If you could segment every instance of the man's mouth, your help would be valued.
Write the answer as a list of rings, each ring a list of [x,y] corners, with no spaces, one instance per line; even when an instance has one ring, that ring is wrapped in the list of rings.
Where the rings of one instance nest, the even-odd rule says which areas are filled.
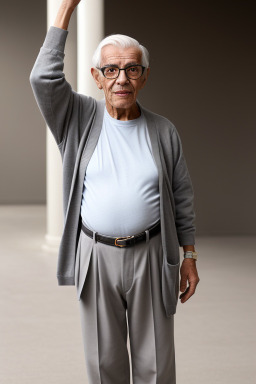
[[[121,96],[126,96],[130,94],[131,94],[131,92],[126,90],[124,90],[120,91],[122,90],[114,92],[116,95]]]

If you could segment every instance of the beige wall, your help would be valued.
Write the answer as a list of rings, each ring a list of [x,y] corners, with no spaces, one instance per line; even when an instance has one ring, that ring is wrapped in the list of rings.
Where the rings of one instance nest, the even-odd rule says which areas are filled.
[[[136,38],[149,49],[151,56],[151,72],[149,81],[139,100],[148,108],[169,118],[176,126],[181,136],[185,155],[195,190],[195,198],[197,234],[256,234],[255,218],[256,211],[254,197],[256,193],[255,168],[255,146],[256,138],[253,88],[255,88],[255,54],[253,36],[255,36],[252,3],[239,1],[227,2],[177,2],[170,6],[170,1],[163,1],[158,8],[155,2],[137,1],[135,11],[128,10],[128,5],[106,0],[106,33],[124,33]],[[45,203],[45,125],[35,102],[29,82],[29,75],[46,33],[46,2],[41,0],[33,1],[29,0],[22,4],[16,0],[4,6],[1,39],[3,46],[1,58],[1,88],[4,92],[4,99],[0,106],[1,110],[0,172],[1,176],[0,203]],[[65,61],[65,71],[69,69],[75,58],[75,41],[76,35],[75,18],[73,16],[69,31]],[[75,72],[66,77],[76,90]]]

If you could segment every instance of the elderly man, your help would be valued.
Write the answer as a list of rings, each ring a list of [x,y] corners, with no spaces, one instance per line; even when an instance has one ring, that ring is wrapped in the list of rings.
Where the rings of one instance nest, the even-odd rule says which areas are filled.
[[[54,24],[49,30],[30,75],[30,81],[38,106],[54,137],[62,157],[63,167],[63,203],[65,220],[58,258],[57,276],[59,285],[76,285],[79,303],[84,349],[89,384],[130,384],[130,369],[127,345],[127,333],[129,329],[133,384],[172,384],[176,383],[174,339],[174,321],[179,289],[183,292],[180,296],[182,304],[195,292],[199,279],[196,267],[195,234],[192,184],[183,154],[181,140],[175,127],[169,120],[146,109],[137,100],[138,92],[145,86],[149,73],[149,52],[135,40],[125,35],[112,35],[104,39],[95,51],[91,73],[99,89],[103,90],[105,98],[99,101],[74,91],[66,80],[63,71],[64,51],[70,17],[80,0],[65,0],[61,5]],[[184,248],[184,259],[180,268],[179,245]],[[182,278],[179,283],[179,270]]]

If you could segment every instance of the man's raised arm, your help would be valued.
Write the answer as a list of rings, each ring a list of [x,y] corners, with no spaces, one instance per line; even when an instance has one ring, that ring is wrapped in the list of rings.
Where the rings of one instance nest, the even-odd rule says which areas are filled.
[[[69,129],[69,123],[72,118],[73,108],[80,103],[80,95],[76,93],[66,79],[63,72],[65,52],[64,54],[65,45],[68,33],[67,29],[72,13],[81,0],[63,0],[59,9],[54,25],[50,26],[44,41],[43,45],[40,50],[31,72],[29,80],[37,103],[46,123],[50,129],[59,147],[62,145]],[[83,100],[87,106],[86,101],[90,99],[85,96]]]

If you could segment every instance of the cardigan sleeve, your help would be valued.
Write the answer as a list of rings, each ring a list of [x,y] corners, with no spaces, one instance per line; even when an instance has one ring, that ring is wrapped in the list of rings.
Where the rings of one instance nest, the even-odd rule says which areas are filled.
[[[50,129],[59,147],[61,146],[68,133],[67,130],[71,128],[69,123],[75,110],[77,111],[78,107],[82,98],[85,108],[87,101],[92,98],[82,95],[74,91],[69,83],[66,79],[63,71],[65,54],[64,52],[68,31],[51,25],[46,35],[43,45],[40,50],[31,72],[29,80],[37,103],[46,123]]]
[[[176,215],[175,220],[177,234],[180,246],[189,245],[195,245],[195,222],[194,199],[194,194],[192,182],[189,173],[182,146],[181,140],[176,128],[174,127],[172,134],[173,162],[173,174],[172,187],[175,204]]]

